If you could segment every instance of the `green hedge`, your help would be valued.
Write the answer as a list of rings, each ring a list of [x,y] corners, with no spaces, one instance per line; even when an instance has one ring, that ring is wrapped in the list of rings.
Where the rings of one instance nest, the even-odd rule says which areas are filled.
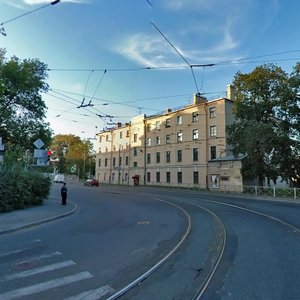
[[[3,168],[0,172],[0,212],[11,211],[11,210],[22,209],[29,206],[37,205],[41,205],[48,196],[50,191],[51,181],[48,177],[41,173],[31,170],[27,171],[17,166],[9,168]]]

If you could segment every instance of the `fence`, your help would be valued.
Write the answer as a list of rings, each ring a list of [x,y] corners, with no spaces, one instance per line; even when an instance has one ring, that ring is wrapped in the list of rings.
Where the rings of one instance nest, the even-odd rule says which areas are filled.
[[[202,191],[207,191],[219,193],[225,193],[238,194],[251,195],[257,197],[261,196],[262,197],[285,198],[296,199],[300,199],[300,188],[276,187],[254,186],[248,186],[220,185],[217,187],[211,185],[207,187],[206,185],[201,185],[187,184],[183,185],[179,184],[177,186],[164,184],[153,183],[151,184],[147,184],[147,186],[152,186],[168,188],[174,188],[195,190]]]
[[[251,186],[244,186],[243,191],[243,193],[249,194],[257,196],[267,196],[277,198],[287,198],[300,199],[300,188],[293,188],[275,187],[271,187]]]

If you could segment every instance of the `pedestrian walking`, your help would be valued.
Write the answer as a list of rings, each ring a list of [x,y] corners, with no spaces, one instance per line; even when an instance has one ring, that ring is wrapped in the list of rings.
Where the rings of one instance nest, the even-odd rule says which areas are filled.
[[[62,187],[61,189],[62,205],[66,205],[67,195],[67,190],[66,183],[64,182]]]

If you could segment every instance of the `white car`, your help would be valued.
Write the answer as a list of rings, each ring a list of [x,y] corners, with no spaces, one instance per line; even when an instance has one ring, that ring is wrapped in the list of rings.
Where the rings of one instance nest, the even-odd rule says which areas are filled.
[[[56,183],[64,183],[65,182],[65,178],[63,174],[59,174],[55,175],[53,182]]]

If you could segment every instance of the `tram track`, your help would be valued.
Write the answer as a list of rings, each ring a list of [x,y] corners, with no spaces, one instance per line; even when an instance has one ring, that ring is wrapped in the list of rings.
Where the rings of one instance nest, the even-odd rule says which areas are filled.
[[[162,259],[133,281],[106,299],[108,300],[121,299],[135,299],[134,292],[133,295],[127,295],[135,288],[140,288],[140,284],[153,273],[163,266],[166,268],[170,268],[167,266],[168,262],[172,266],[171,258],[176,253],[180,252],[180,248],[183,247],[191,232],[197,230],[192,225],[192,215],[182,206],[188,206],[194,209],[195,207],[210,215],[210,216],[217,225],[219,230],[218,235],[218,242],[216,242],[217,246],[211,249],[211,254],[206,257],[206,262],[203,261],[203,267],[198,270],[196,266],[193,270],[197,270],[196,281],[201,283],[200,285],[196,284],[193,291],[188,291],[189,298],[193,300],[199,300],[209,284],[222,258],[226,243],[226,230],[222,222],[217,215],[210,210],[200,205],[191,203],[180,203],[180,201],[175,201],[176,203],[157,198],[153,198],[153,200],[163,202],[169,205],[172,205],[176,207],[184,213],[188,220],[188,228],[177,245]],[[197,249],[193,250],[197,252]]]
[[[144,281],[147,277],[146,283],[152,277],[156,276],[155,274],[159,273],[161,268],[168,268],[168,264],[171,264],[170,261],[176,253],[180,256],[181,247],[183,249],[192,230],[194,232],[196,227],[192,226],[193,218],[187,207],[195,207],[210,215],[218,225],[222,234],[217,237],[222,241],[215,248],[215,252],[209,270],[204,271],[199,269],[199,275],[197,279],[198,287],[193,286],[194,290],[193,294],[187,293],[188,297],[181,298],[180,297],[172,297],[168,298],[160,297],[162,299],[185,299],[198,300],[202,299],[208,288],[213,280],[216,273],[222,261],[227,243],[227,238],[226,221],[224,221],[224,216],[218,211],[217,207],[225,207],[233,211],[239,210],[250,215],[254,215],[270,222],[278,224],[289,231],[298,235],[300,233],[300,229],[292,224],[278,217],[260,210],[246,207],[235,204],[214,200],[204,199],[189,199],[188,198],[183,199],[178,195],[169,195],[164,197],[164,199],[158,198],[153,198],[153,200],[160,201],[175,206],[183,212],[189,220],[189,232],[184,235],[179,243],[164,258],[130,284],[118,294],[118,292],[106,300],[118,299],[122,296],[122,299],[152,299],[147,297],[143,298]],[[141,290],[139,292],[135,291],[137,289]]]

